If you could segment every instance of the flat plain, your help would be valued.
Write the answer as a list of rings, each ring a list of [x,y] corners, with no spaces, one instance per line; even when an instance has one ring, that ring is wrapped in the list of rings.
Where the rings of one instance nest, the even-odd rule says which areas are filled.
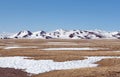
[[[20,56],[31,57],[27,59],[42,60],[53,60],[56,62],[60,62],[76,60],[84,60],[85,58],[85,56],[120,56],[120,40],[114,39],[104,39],[90,40],[86,40],[78,39],[80,40],[70,39],[72,40],[64,39],[47,39],[49,40],[41,39],[6,39],[4,40],[0,40],[0,57],[5,57]],[[24,71],[19,69],[9,68],[0,68],[0,77],[2,76],[5,77],[30,77],[28,76],[35,77],[120,77],[120,59],[118,58],[110,58],[106,59],[103,59],[95,63],[99,65],[97,67],[81,68],[74,69],[60,70],[56,70],[48,72],[42,73],[35,75],[31,75]],[[49,48],[98,48],[98,50],[60,50],[43,50]]]

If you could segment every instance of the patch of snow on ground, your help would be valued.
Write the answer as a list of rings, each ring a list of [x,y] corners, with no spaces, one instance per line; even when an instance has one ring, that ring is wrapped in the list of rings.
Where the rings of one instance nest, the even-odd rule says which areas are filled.
[[[120,51],[112,51],[115,52],[120,52]]]
[[[44,44],[51,45],[78,45],[78,44],[70,42],[48,42]]]
[[[81,60],[66,61],[64,62],[55,62],[52,60],[36,60],[24,59],[28,57],[21,57],[17,56],[15,57],[0,57],[0,67],[5,68],[11,68],[20,69],[24,69],[27,73],[36,74],[47,72],[55,70],[59,70],[72,69],[80,68],[91,67],[95,67],[99,64],[93,64],[96,62],[106,58],[120,58],[120,57],[112,57],[106,56],[108,57],[100,56],[102,57],[98,56],[100,57],[97,56],[87,57],[87,59]]]
[[[96,50],[105,49],[107,48],[91,48],[87,47],[89,48],[85,47],[87,48],[46,48],[41,50]]]
[[[35,46],[25,46],[27,47],[23,46],[25,47],[19,46],[6,46],[8,47],[4,47],[4,49],[12,49],[23,48],[38,48]]]

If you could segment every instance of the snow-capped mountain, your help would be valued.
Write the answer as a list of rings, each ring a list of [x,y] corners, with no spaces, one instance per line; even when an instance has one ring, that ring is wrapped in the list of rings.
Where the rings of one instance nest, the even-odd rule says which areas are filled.
[[[45,31],[36,31],[38,32],[33,32],[33,35],[32,33],[31,38],[35,39],[36,38],[46,39],[47,38],[46,33]]]
[[[8,38],[19,38],[17,39],[21,38],[25,38],[34,39],[38,38],[43,39],[120,39],[120,32],[118,31],[114,32],[110,32],[98,30],[69,30],[57,29],[57,30],[49,32],[47,32],[40,30],[42,31],[32,32],[27,30],[21,31],[15,34],[10,36],[5,36]]]
[[[33,33],[27,30],[23,30],[25,31],[21,31],[9,37],[10,38],[29,38],[32,34]]]
[[[115,37],[119,39],[120,39],[120,32],[112,32],[111,35],[112,33],[113,37]]]
[[[33,35],[32,33],[31,38],[41,38],[45,37],[46,32],[44,31],[36,31],[38,32],[33,32]]]
[[[66,35],[67,30],[59,29],[57,29],[57,30],[46,33],[46,35],[51,37],[54,38],[67,38],[67,33]]]
[[[12,35],[15,33],[9,33],[3,32],[1,33],[0,34],[0,39],[7,39]]]

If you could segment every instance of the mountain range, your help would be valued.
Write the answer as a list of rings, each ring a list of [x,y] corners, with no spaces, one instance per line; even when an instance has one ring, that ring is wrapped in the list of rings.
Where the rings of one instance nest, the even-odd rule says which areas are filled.
[[[111,32],[104,31],[100,30],[69,30],[57,29],[57,30],[49,32],[43,31],[43,30],[35,32],[32,32],[28,30],[24,30],[14,34],[0,34],[0,38],[3,39],[120,39],[120,33],[119,31]]]

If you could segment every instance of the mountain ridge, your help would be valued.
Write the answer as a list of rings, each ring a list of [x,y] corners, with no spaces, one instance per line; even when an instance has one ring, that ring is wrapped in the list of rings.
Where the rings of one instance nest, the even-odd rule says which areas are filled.
[[[120,39],[120,32],[118,31],[110,32],[99,30],[68,30],[58,29],[53,31],[47,32],[43,30],[38,31],[34,32],[32,32],[28,30],[24,30],[19,32],[12,35],[6,36],[2,36],[1,39],[8,39],[6,38],[11,39],[24,39],[22,38],[26,39],[24,38],[29,39]]]

